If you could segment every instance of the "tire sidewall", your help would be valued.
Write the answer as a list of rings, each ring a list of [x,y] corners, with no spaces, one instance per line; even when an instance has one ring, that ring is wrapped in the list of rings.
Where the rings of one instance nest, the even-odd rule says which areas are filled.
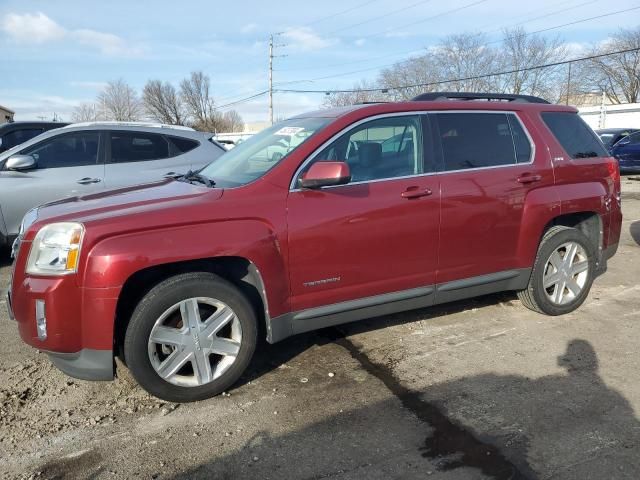
[[[193,273],[175,276],[162,282],[148,292],[135,309],[128,326],[125,336],[125,358],[132,375],[143,388],[153,395],[161,399],[174,402],[190,402],[212,397],[224,391],[237,381],[247,367],[253,355],[257,340],[257,327],[255,313],[246,298],[230,283],[214,274],[206,273]],[[155,371],[148,356],[148,341],[151,331],[157,320],[167,309],[183,300],[194,297],[208,297],[218,299],[230,307],[239,319],[242,331],[242,339],[239,352],[235,361],[223,375],[208,384],[195,387],[184,387],[172,384],[161,378]]]
[[[549,315],[561,315],[574,311],[584,302],[588,295],[594,279],[594,274],[596,266],[596,255],[594,247],[591,241],[580,231],[576,229],[568,228],[558,232],[544,240],[540,247],[532,275],[531,284],[533,297],[538,307],[545,313]],[[564,305],[558,305],[554,303],[547,297],[543,283],[544,273],[547,261],[553,252],[563,244],[568,242],[574,242],[579,244],[585,251],[588,257],[588,274],[585,284],[580,293],[574,300]]]

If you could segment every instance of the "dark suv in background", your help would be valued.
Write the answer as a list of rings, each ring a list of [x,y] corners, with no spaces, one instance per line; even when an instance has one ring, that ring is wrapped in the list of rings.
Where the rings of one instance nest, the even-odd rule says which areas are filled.
[[[25,142],[47,131],[68,125],[68,123],[56,122],[41,122],[22,121],[18,122],[13,122],[0,125],[0,153]]]

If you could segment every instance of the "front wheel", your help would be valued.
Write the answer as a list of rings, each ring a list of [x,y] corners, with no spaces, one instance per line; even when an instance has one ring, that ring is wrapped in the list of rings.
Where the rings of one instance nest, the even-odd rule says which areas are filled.
[[[594,278],[595,264],[595,251],[592,242],[579,230],[563,226],[554,226],[546,232],[540,244],[528,286],[525,290],[519,291],[518,295],[524,305],[532,310],[549,315],[560,315],[568,313],[578,308],[585,300],[589,292]]]
[[[145,295],[135,309],[125,334],[124,351],[126,362],[134,378],[148,392],[161,399],[174,402],[190,402],[212,397],[224,391],[237,381],[248,365],[254,352],[257,339],[256,317],[250,304],[240,291],[227,281],[211,273],[198,272],[178,275],[161,282]]]

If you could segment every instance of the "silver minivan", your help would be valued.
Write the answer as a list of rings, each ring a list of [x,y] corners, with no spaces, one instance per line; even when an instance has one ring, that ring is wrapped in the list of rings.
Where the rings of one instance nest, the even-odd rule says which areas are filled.
[[[71,125],[44,133],[7,151],[0,155],[0,246],[7,244],[18,232],[20,223],[25,213],[33,207],[64,197],[79,196],[116,188],[154,181],[201,168],[224,153],[225,149],[211,138],[212,134],[206,134],[189,128],[166,125],[118,122],[92,122]]]

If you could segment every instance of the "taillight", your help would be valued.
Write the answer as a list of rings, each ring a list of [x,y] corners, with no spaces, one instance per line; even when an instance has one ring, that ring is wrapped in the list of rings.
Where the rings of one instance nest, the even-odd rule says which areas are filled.
[[[608,174],[612,181],[614,189],[613,194],[620,206],[621,200],[621,179],[620,175],[619,164],[617,160],[613,157],[609,157],[607,164]]]

